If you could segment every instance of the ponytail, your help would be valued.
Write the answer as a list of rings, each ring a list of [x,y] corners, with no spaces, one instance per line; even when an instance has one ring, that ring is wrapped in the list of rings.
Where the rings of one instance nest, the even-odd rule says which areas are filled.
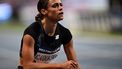
[[[40,21],[44,18],[42,18],[40,13],[35,16],[35,21]]]

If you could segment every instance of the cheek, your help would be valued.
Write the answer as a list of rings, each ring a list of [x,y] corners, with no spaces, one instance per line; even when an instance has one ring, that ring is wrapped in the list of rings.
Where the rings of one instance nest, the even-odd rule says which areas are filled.
[[[55,8],[49,8],[48,13],[53,15],[57,15],[58,14],[58,10]]]
[[[57,10],[55,9],[51,9],[48,11],[48,15],[51,16],[57,16],[58,14]]]

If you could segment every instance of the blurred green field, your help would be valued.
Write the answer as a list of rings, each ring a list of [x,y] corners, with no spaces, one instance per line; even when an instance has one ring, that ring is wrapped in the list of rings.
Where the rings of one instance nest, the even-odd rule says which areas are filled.
[[[122,39],[122,32],[118,33],[117,33],[111,32],[113,33],[109,32],[99,32],[101,31],[97,32],[95,32],[91,31],[93,32],[87,31],[82,31],[80,28],[76,29],[71,28],[70,30],[72,33],[74,37],[84,37],[88,36],[86,37],[100,38],[107,38],[118,39]],[[9,32],[7,31],[14,33],[22,33],[24,30],[28,25],[25,25],[25,24],[18,21],[19,22],[15,21],[8,21],[10,22],[0,24],[0,33]]]
[[[13,32],[11,31],[15,32],[19,32],[23,31],[26,27],[27,26],[22,23],[15,21],[11,21],[9,22],[8,22],[0,24],[0,32],[10,31]]]

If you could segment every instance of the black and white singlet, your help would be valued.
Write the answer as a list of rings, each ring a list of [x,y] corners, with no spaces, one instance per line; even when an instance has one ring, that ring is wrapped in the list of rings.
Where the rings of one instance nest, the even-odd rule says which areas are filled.
[[[58,56],[58,51],[60,50],[60,46],[63,44],[64,45],[68,43],[72,38],[72,35],[69,30],[61,25],[62,24],[57,23],[57,27],[54,35],[52,36],[48,36],[45,32],[41,25],[42,24],[37,23],[39,22],[35,22],[33,23],[25,29],[23,36],[27,34],[33,37],[35,41],[34,48],[34,61],[37,62],[48,63],[52,60]],[[23,43],[23,39],[22,37],[21,44],[20,53],[20,57],[22,57],[22,52],[21,54],[22,50]]]

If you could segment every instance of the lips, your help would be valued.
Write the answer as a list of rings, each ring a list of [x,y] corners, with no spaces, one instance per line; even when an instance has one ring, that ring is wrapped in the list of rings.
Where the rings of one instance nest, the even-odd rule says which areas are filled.
[[[62,12],[60,13],[58,14],[61,15],[64,13]]]

